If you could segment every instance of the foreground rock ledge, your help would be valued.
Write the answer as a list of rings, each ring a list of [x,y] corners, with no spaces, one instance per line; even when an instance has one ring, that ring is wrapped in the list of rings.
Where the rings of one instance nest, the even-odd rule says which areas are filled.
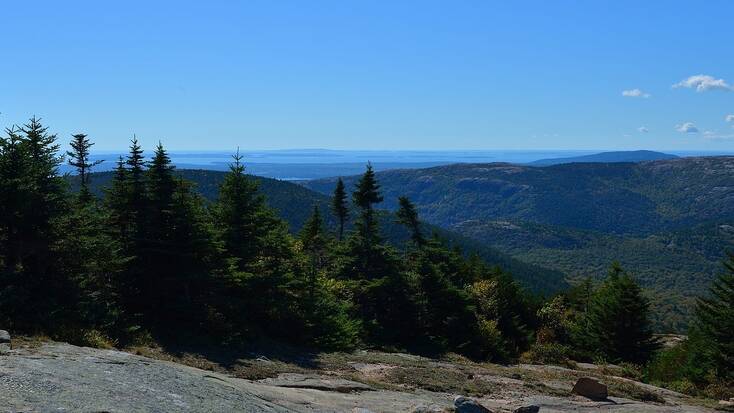
[[[416,390],[403,392],[372,389],[362,384],[325,375],[321,377],[290,375],[259,382],[233,378],[220,374],[163,361],[155,360],[118,351],[86,348],[60,343],[46,343],[37,348],[14,349],[0,357],[0,412],[94,411],[117,412],[326,412],[411,412],[422,406],[432,406],[431,410],[452,408],[455,394],[451,394]],[[535,405],[540,407],[540,412],[561,412],[565,411],[588,412],[612,411],[619,412],[714,412],[705,408],[673,404],[658,405],[617,398],[604,402],[595,402],[579,397],[525,396],[521,395],[510,400],[495,398],[491,395],[476,400],[493,412],[511,412],[519,406]]]

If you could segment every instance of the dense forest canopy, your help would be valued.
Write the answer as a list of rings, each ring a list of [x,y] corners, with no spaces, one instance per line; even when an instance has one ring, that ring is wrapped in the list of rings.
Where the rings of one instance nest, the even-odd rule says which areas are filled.
[[[633,275],[614,263],[600,284],[588,279],[546,298],[527,293],[505,270],[488,264],[477,254],[466,254],[421,224],[420,208],[405,194],[388,201],[397,204],[395,215],[382,215],[377,207],[393,195],[386,193],[370,164],[352,186],[339,185],[327,206],[314,202],[308,209],[308,217],[294,236],[286,222],[269,206],[256,180],[246,174],[242,157],[235,153],[228,173],[217,183],[216,197],[209,202],[173,166],[164,145],[159,143],[149,155],[133,137],[127,157],[121,158],[100,198],[92,188],[94,163],[88,158],[93,141],[85,134],[74,134],[65,160],[59,142],[36,117],[26,125],[7,129],[0,143],[0,325],[20,333],[41,333],[76,343],[125,345],[143,340],[178,341],[202,338],[233,348],[264,338],[319,350],[373,347],[429,354],[456,352],[477,359],[561,363],[567,359],[619,361],[645,367],[647,380],[683,386],[690,392],[706,392],[731,386],[734,289],[734,256],[730,258],[710,294],[699,300],[690,338],[683,346],[663,351],[653,333],[649,301]],[[77,190],[73,192],[57,168],[64,161],[78,169]],[[386,217],[408,234],[399,242],[389,242],[383,231]]]

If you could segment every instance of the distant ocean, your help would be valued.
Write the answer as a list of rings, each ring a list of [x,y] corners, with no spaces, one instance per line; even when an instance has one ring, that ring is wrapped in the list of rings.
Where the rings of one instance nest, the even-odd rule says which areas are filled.
[[[387,151],[304,149],[293,149],[289,150],[241,151],[247,172],[256,175],[286,180],[304,180],[335,176],[346,176],[361,173],[369,161],[377,171],[390,169],[430,167],[455,163],[479,163],[494,162],[527,163],[540,159],[551,158],[573,157],[597,153],[602,151],[586,150],[491,150],[439,151],[423,151],[409,150]],[[173,163],[179,168],[192,169],[227,170],[232,158],[229,152],[185,151],[169,153]],[[96,153],[92,155],[92,160],[104,160],[93,170],[102,171],[114,169],[117,159],[125,153]],[[724,154],[719,152],[690,151],[684,152],[668,151],[679,156],[702,156]],[[61,172],[72,172],[68,165],[61,167]]]

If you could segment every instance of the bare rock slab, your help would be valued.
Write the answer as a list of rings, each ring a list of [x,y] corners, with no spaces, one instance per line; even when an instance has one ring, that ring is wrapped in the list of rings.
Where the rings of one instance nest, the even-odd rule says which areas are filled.
[[[572,390],[573,393],[593,400],[606,400],[608,397],[608,390],[606,385],[600,383],[592,378],[583,377],[578,379]]]
[[[11,338],[9,333],[8,332],[4,330],[0,330],[0,343],[9,343],[11,342]]]
[[[347,393],[374,390],[366,384],[339,378],[333,378],[312,374],[284,373],[278,375],[277,378],[273,378],[262,380],[259,382],[272,386],[293,388],[310,389],[343,393]]]

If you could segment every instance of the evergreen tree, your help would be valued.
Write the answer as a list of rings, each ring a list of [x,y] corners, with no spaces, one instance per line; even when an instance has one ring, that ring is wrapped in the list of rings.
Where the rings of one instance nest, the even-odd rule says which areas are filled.
[[[332,198],[332,210],[338,221],[338,240],[342,242],[345,225],[349,218],[349,211],[347,201],[347,195],[342,178],[339,177]]]
[[[300,237],[304,250],[310,259],[310,266],[308,288],[310,297],[313,297],[318,273],[324,267],[328,245],[328,241],[323,227],[323,223],[318,206],[314,204],[313,213],[305,223],[301,232]]]
[[[652,333],[650,318],[650,306],[640,287],[631,276],[623,271],[619,264],[613,263],[606,280],[594,294],[589,304],[589,309],[581,323],[581,330],[577,339],[580,345],[590,351],[595,352],[613,362],[626,361],[637,363],[642,363],[648,360],[659,345]]]
[[[267,208],[263,198],[258,192],[257,183],[248,177],[244,172],[245,168],[241,162],[242,158],[238,151],[233,157],[234,161],[230,166],[230,171],[225,177],[219,189],[219,197],[215,205],[215,213],[218,225],[220,226],[225,249],[235,262],[236,268],[241,271],[245,271],[264,247],[264,241],[268,231],[278,225],[271,212]]]
[[[723,264],[726,270],[712,283],[708,296],[699,300],[696,313],[696,328],[701,332],[707,343],[715,366],[717,377],[730,380],[734,379],[734,254],[729,253],[728,258]]]
[[[109,219],[112,226],[117,233],[119,240],[123,243],[123,247],[128,247],[127,242],[129,238],[130,215],[129,202],[128,172],[125,166],[125,161],[121,155],[117,162],[111,182],[110,187],[105,190],[105,194],[104,203],[110,213]]]
[[[23,229],[26,215],[32,208],[31,199],[29,193],[32,187],[30,180],[30,158],[27,148],[17,130],[13,129],[6,129],[7,136],[0,139],[0,196],[2,200],[0,204],[0,253],[2,257],[3,271],[9,273],[14,273],[22,268],[23,258]]]
[[[370,163],[368,163],[365,172],[357,183],[355,192],[353,194],[353,201],[360,209],[360,217],[356,224],[357,233],[363,242],[368,246],[376,245],[381,241],[377,221],[374,210],[374,205],[383,201],[383,198],[379,191],[380,187],[377,182],[375,174]]]
[[[146,190],[145,185],[145,168],[144,153],[135,136],[131,141],[128,155],[125,162],[127,167],[126,181],[127,187],[127,204],[126,208],[131,216],[131,223],[134,237],[141,238],[143,229]]]
[[[89,172],[91,168],[103,162],[103,160],[89,161],[90,149],[93,144],[89,140],[85,134],[80,133],[72,135],[73,139],[70,144],[72,150],[67,152],[69,159],[68,163],[77,169],[78,174],[80,181],[80,186],[79,199],[85,202],[91,201],[92,195],[89,189]]]
[[[399,199],[399,208],[396,214],[398,223],[404,225],[411,232],[411,239],[418,248],[422,247],[425,243],[425,239],[422,234],[417,212],[414,205],[407,197],[401,196]]]
[[[40,123],[40,119],[34,117],[19,130],[24,134],[23,145],[27,146],[27,153],[30,157],[29,161],[29,178],[32,186],[27,193],[31,209],[24,214],[25,218],[22,229],[25,240],[21,241],[24,249],[23,263],[28,273],[41,280],[54,266],[51,247],[57,236],[55,224],[66,208],[65,189],[65,183],[58,173],[58,168],[64,159],[58,155],[60,147],[56,140],[56,135],[48,133],[48,129]],[[50,281],[43,286],[53,288]]]
[[[95,203],[89,190],[89,174],[92,168],[102,161],[89,162],[89,148],[93,145],[84,134],[75,134],[71,143],[72,151],[67,152],[70,158],[69,164],[76,167],[81,184],[79,195],[70,212],[64,216],[61,222],[62,231],[56,247],[60,251],[61,257],[60,264],[67,277],[75,287],[72,292],[76,322],[108,333],[114,333],[118,327],[117,323],[122,319],[122,310],[119,300],[119,278],[126,263],[118,240],[108,229],[109,218],[105,210]]]

